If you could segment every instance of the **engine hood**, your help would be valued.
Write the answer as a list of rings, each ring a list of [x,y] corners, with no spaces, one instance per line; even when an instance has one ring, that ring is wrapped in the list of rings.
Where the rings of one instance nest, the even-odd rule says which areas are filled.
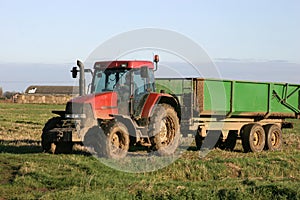
[[[94,114],[95,118],[106,119],[111,119],[110,114],[116,114],[118,113],[117,100],[117,93],[115,92],[104,92],[106,93],[91,94],[83,96],[77,97],[69,101],[70,103],[83,104],[90,104],[92,107]]]

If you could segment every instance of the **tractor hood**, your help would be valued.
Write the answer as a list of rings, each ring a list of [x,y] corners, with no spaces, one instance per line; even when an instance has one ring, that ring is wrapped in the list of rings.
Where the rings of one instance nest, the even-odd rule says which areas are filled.
[[[72,104],[73,106],[77,105],[81,105],[83,106],[89,104],[91,105],[94,115],[95,118],[104,119],[111,119],[110,114],[116,114],[118,113],[117,100],[117,93],[115,92],[104,92],[106,93],[91,94],[83,96],[77,97],[69,101],[68,104]]]

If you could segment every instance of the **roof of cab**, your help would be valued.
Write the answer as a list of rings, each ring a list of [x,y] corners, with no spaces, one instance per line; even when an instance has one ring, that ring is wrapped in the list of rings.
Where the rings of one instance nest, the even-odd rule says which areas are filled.
[[[97,67],[97,69],[102,68],[100,69],[113,68],[127,68],[131,69],[136,68],[140,68],[144,66],[146,66],[151,69],[155,68],[154,67],[154,64],[150,61],[131,61],[122,60],[118,61],[104,61],[96,62],[94,66],[95,70]]]

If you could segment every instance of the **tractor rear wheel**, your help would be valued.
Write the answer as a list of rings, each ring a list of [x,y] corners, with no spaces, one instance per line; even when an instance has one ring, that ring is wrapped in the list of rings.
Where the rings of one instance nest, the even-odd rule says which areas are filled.
[[[179,123],[179,119],[176,112],[173,107],[167,104],[160,104],[158,105],[157,105],[154,111],[153,115],[150,119],[149,128],[149,133],[150,139],[152,146],[152,150],[157,152],[159,154],[157,155],[165,156],[173,154],[176,150],[179,144],[180,133],[179,130],[180,126]]]

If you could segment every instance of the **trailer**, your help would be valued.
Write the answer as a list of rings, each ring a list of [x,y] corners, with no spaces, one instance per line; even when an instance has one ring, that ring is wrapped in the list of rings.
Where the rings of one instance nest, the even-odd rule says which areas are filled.
[[[181,108],[181,134],[185,136],[190,133],[195,133],[195,140],[198,149],[206,147],[203,142],[208,135],[218,139],[217,146],[231,150],[233,150],[237,139],[241,139],[243,148],[245,152],[258,152],[265,149],[274,150],[279,150],[282,146],[282,128],[292,128],[292,124],[284,120],[288,118],[299,118],[300,110],[300,85],[295,84],[281,83],[255,82],[246,81],[224,80],[196,78],[177,78],[173,79],[165,78],[156,78],[156,88],[157,92],[168,93],[173,95],[179,101]]]

